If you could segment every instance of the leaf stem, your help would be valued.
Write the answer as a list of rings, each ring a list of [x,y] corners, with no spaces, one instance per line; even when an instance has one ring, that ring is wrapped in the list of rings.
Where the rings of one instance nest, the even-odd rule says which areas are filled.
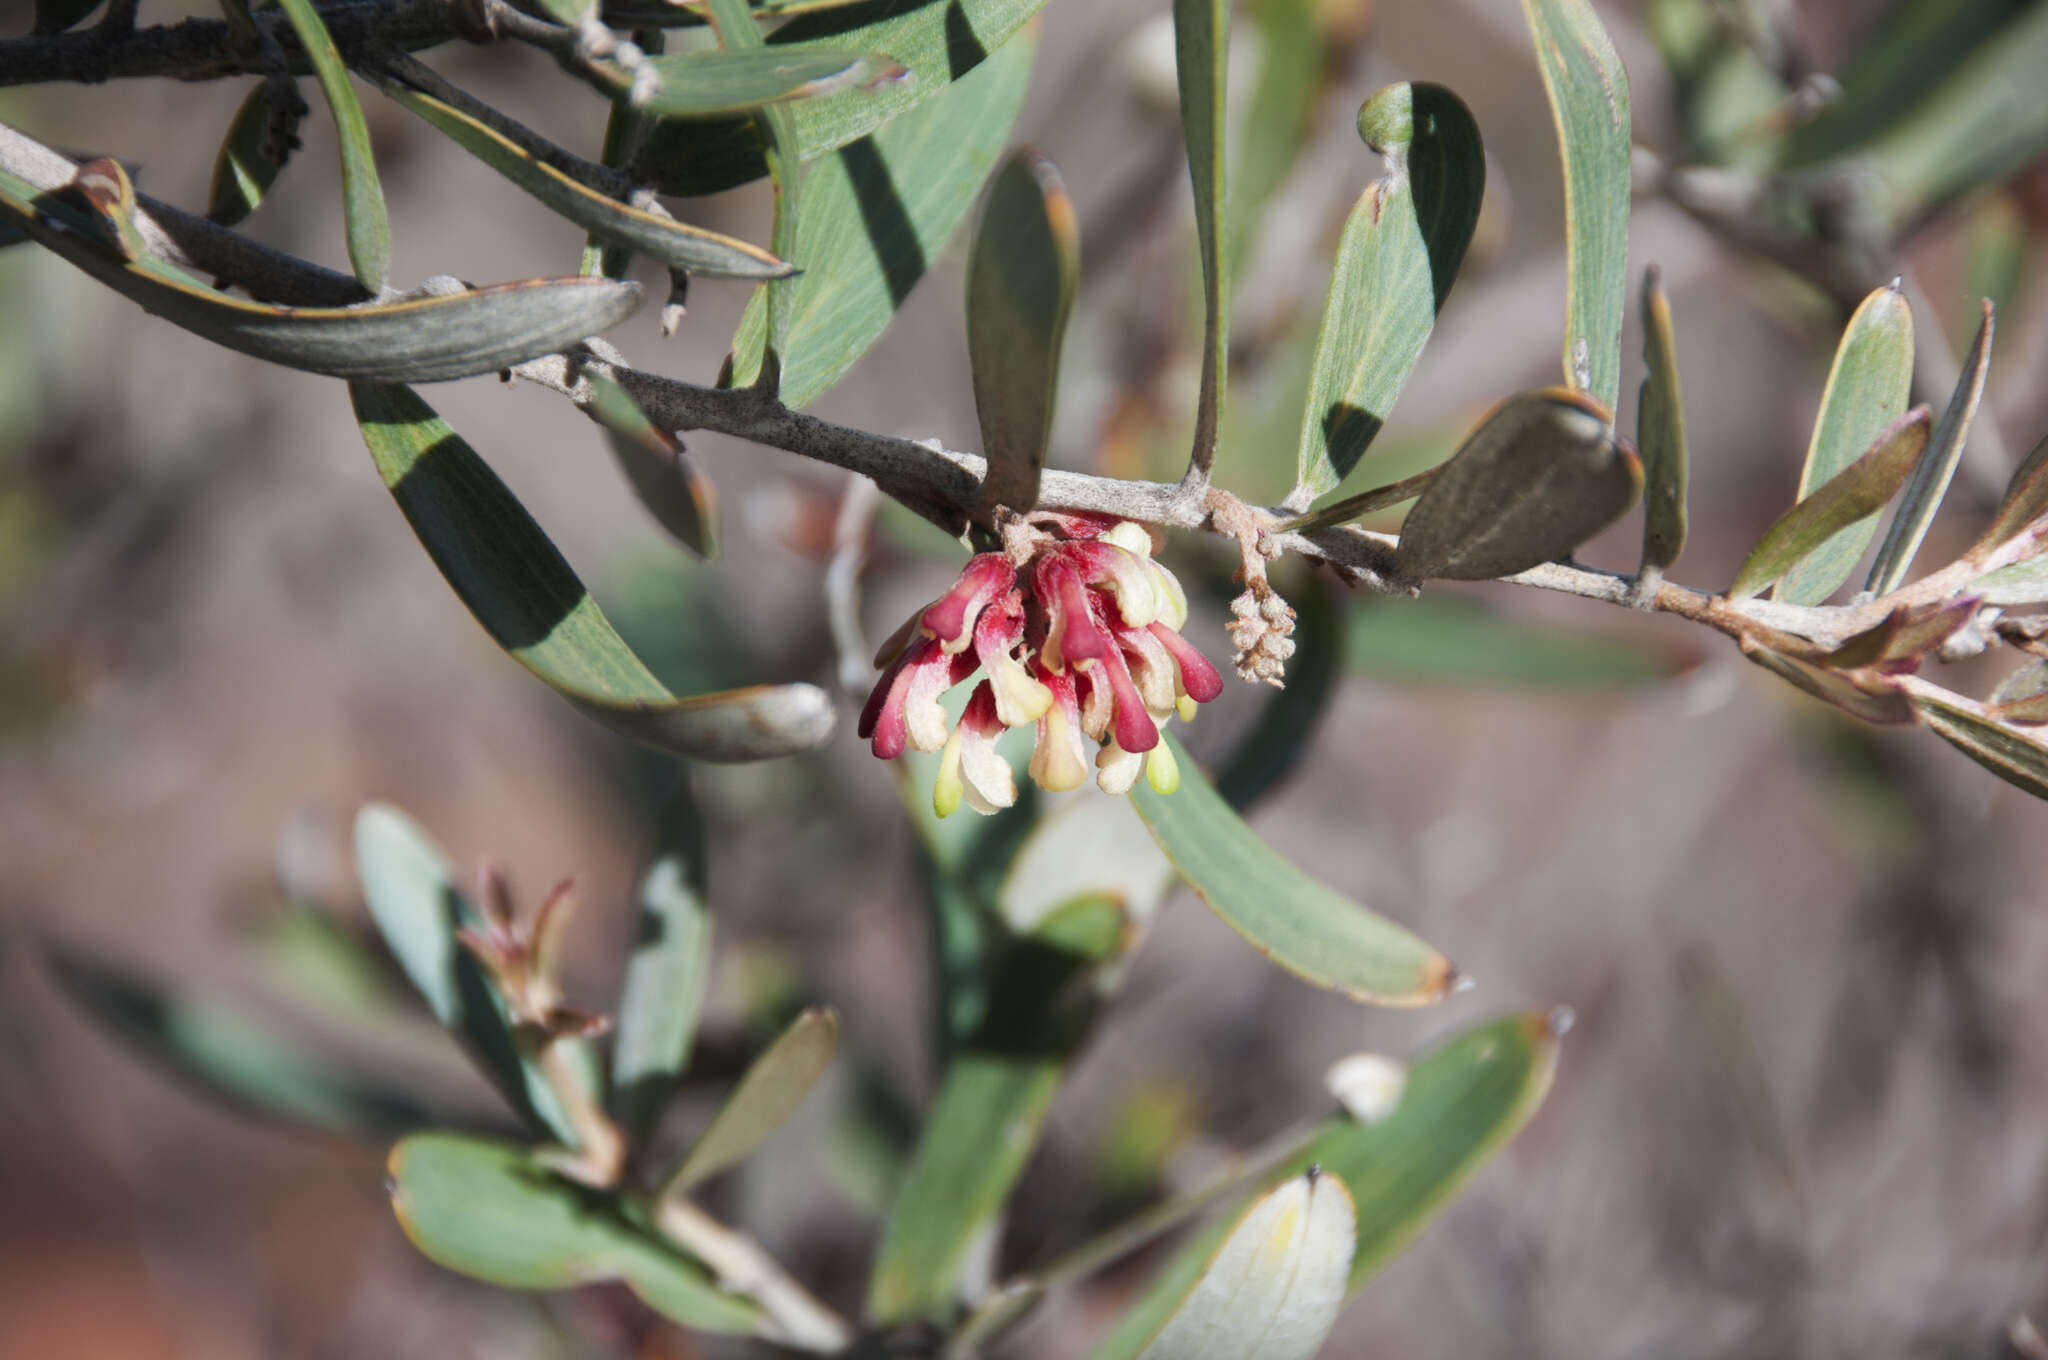
[[[839,1314],[815,1298],[750,1237],[719,1222],[680,1194],[659,1197],[653,1207],[655,1225],[666,1237],[711,1268],[723,1289],[753,1299],[768,1315],[764,1338],[800,1350],[832,1354],[850,1346],[854,1330]]]

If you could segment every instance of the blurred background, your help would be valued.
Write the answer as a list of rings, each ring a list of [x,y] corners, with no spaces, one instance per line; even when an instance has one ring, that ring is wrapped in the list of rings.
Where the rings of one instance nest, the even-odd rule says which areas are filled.
[[[1323,1069],[1359,1048],[1402,1054],[1492,1013],[1566,1003],[1578,1014],[1548,1106],[1459,1202],[1344,1314],[1331,1356],[2010,1356],[2014,1318],[2048,1304],[2048,931],[2044,810],[1922,733],[1859,730],[1679,622],[1501,587],[1432,590],[1423,602],[1336,599],[1347,677],[1299,765],[1252,821],[1300,864],[1441,945],[1478,986],[1425,1012],[1364,1011],[1276,971],[1183,891],[1169,896],[1109,1018],[1063,1092],[1005,1234],[1004,1263],[1027,1264],[1324,1104]],[[475,1286],[420,1259],[388,1213],[379,1146],[282,1130],[211,1104],[142,1060],[66,998],[40,954],[50,939],[305,1027],[307,906],[364,924],[347,836],[362,801],[401,803],[468,869],[499,863],[529,903],[573,873],[588,905],[572,943],[572,999],[601,1004],[615,986],[653,816],[677,773],[580,718],[493,646],[440,578],[377,482],[338,384],[229,354],[143,314],[45,252],[0,251],[0,1258],[0,1354],[91,1357],[733,1355],[746,1347],[680,1335],[610,1288],[532,1297]],[[1675,579],[1717,589],[1791,497],[1848,289],[1908,276],[1930,401],[1941,402],[1985,292],[2002,304],[1989,397],[1927,564],[1959,549],[2048,420],[2048,183],[2039,68],[1996,120],[2001,154],[1902,200],[1817,171],[1799,204],[1754,207],[1775,233],[1766,253],[1652,192],[1637,202],[1630,264],[1661,263],[1674,310],[1693,454],[1692,541]],[[1314,26],[1294,146],[1243,145],[1232,173],[1271,194],[1239,248],[1232,390],[1217,479],[1261,502],[1285,491],[1330,253],[1345,210],[1380,168],[1351,126],[1360,100],[1390,80],[1437,80],[1473,106],[1492,161],[1481,233],[1413,381],[1353,483],[1392,481],[1442,456],[1492,401],[1558,377],[1564,274],[1558,153],[1520,10],[1511,0],[1273,0],[1242,6],[1233,87],[1247,103],[1295,10]],[[845,711],[831,747],[799,761],[689,771],[712,831],[711,897],[720,930],[704,1071],[674,1120],[687,1129],[747,1052],[798,1004],[837,1005],[858,1062],[716,1197],[832,1303],[856,1307],[890,1160],[874,1105],[915,1112],[932,1090],[928,935],[913,827]],[[689,452],[721,493],[724,557],[693,561],[655,529],[587,420],[550,393],[473,379],[431,397],[545,524],[627,637],[678,691],[834,674],[820,582],[844,477],[778,452],[697,434]],[[1160,0],[1048,4],[1022,136],[1062,167],[1088,250],[1065,368],[1055,460],[1123,475],[1177,475],[1193,407],[1201,314]],[[1658,3],[1599,6],[1630,72],[1643,180],[1689,165],[1738,175],[1789,81],[1832,71],[1850,100],[1882,40],[1891,119],[2039,5]],[[480,282],[575,270],[580,236],[386,102],[368,102],[403,286],[442,272]],[[197,206],[243,81],[0,92],[0,117],[67,151],[119,154],[157,197]],[[956,243],[820,414],[864,427],[975,448]],[[533,51],[510,45],[433,52],[440,70],[573,147],[596,146],[606,110]],[[321,111],[252,233],[327,264],[344,260],[331,128]],[[878,637],[944,586],[960,555],[941,535],[886,507],[875,526],[864,623]],[[747,297],[741,285],[700,282],[679,335],[662,341],[651,307],[610,336],[638,366],[709,382]],[[1005,1355],[1076,1355],[1161,1257],[1145,1254],[1052,1302]],[[394,1052],[487,1120],[486,1088],[413,1032]],[[1220,659],[1228,564],[1197,546],[1175,561],[1214,591],[1189,631]],[[765,240],[768,198],[763,186],[687,206],[705,225]],[[1238,685],[1189,736],[1199,755],[1225,751],[1264,700]],[[1633,516],[1582,556],[1632,569]],[[1621,428],[1642,369],[1631,306]],[[210,9],[145,0],[144,23]]]

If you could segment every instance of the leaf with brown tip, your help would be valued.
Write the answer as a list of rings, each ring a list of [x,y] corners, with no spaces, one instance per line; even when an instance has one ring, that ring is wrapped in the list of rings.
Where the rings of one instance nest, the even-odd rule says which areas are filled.
[[[1884,429],[1864,454],[1794,506],[1766,531],[1746,560],[1728,594],[1734,600],[1748,599],[1824,553],[1836,554],[1841,533],[1873,517],[1905,483],[1926,449],[1932,411],[1921,405]],[[1808,574],[1809,588],[1817,587],[1818,579]],[[1833,592],[1832,585],[1819,598]]]

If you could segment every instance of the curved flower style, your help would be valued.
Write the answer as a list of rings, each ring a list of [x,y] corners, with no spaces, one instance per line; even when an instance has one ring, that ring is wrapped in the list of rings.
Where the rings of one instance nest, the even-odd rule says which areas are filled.
[[[1053,792],[1078,788],[1089,775],[1084,737],[1099,743],[1093,762],[1097,784],[1107,793],[1127,793],[1142,769],[1154,789],[1171,794],[1180,778],[1170,750],[1160,742],[1159,727],[1177,713],[1185,720],[1222,690],[1221,675],[1178,631],[1187,618],[1186,596],[1173,574],[1152,559],[1151,534],[1140,524],[1092,515],[1040,514],[1033,521],[1053,523],[1060,536],[1029,533],[1009,553],[987,552],[971,558],[950,591],[912,617],[884,647],[876,663],[888,663],[863,709],[858,729],[880,759],[893,759],[907,747],[943,753],[933,795],[936,813],[946,817],[963,803],[985,814],[1014,804],[1018,792],[1010,765],[994,748],[1006,729],[1035,724],[1037,737],[1028,772],[1037,784]],[[949,732],[940,697],[979,673],[962,718]]]

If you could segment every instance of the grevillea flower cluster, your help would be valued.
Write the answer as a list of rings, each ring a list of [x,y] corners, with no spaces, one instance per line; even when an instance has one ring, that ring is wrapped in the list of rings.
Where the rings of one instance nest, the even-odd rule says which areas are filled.
[[[863,710],[858,731],[881,759],[893,759],[907,748],[942,752],[933,805],[943,818],[964,802],[985,814],[1014,804],[1017,792],[1011,765],[995,748],[1007,728],[1036,725],[1029,776],[1044,789],[1063,792],[1084,784],[1090,767],[1084,737],[1099,744],[1092,763],[1099,788],[1118,795],[1132,788],[1142,768],[1153,789],[1169,794],[1178,787],[1179,773],[1159,727],[1177,713],[1185,720],[1222,690],[1219,672],[1179,634],[1188,614],[1185,593],[1172,573],[1152,559],[1152,536],[1143,525],[1100,516],[1040,512],[1009,534],[1007,551],[976,554],[950,590],[905,623],[876,659],[885,668]],[[980,673],[959,722],[949,727],[941,696]]]

